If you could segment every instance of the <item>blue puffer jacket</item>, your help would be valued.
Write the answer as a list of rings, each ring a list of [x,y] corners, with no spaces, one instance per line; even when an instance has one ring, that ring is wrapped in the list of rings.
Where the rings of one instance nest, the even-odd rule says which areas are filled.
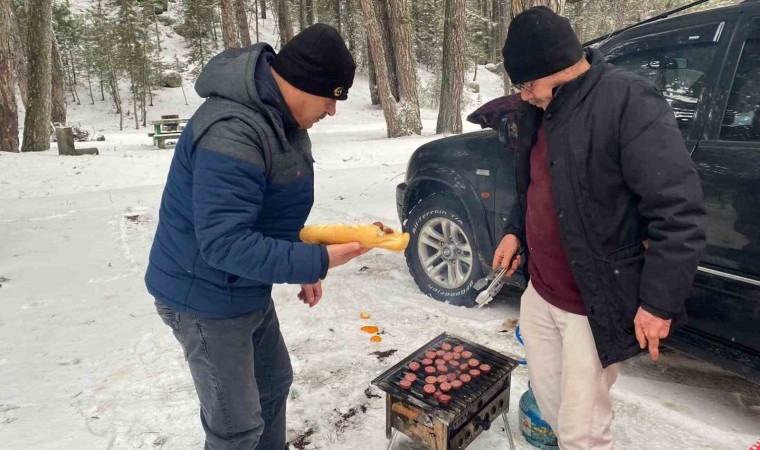
[[[228,318],[266,307],[271,301],[272,283],[306,284],[315,282],[326,275],[328,259],[325,247],[301,243],[297,237],[313,205],[313,163],[307,131],[298,129],[269,71],[269,64],[275,53],[266,43],[242,49],[228,49],[208,62],[196,84],[196,92],[207,100],[192,117],[177,144],[161,202],[158,226],[145,279],[148,290],[157,299],[176,310],[207,318]]]

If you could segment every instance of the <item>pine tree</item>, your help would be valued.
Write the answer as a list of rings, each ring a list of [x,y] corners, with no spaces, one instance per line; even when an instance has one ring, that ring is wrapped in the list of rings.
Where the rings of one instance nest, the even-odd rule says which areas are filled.
[[[462,109],[461,103],[464,79],[465,13],[465,0],[446,0],[444,28],[444,38],[442,68],[441,95],[439,105],[439,110],[436,133],[462,133],[462,123],[461,119]]]
[[[280,38],[280,47],[284,46],[293,36],[293,31],[289,6],[289,0],[275,0],[277,3],[277,20]]]
[[[115,110],[119,115],[120,130],[123,129],[124,112],[119,85],[121,77],[121,72],[118,22],[115,17],[117,12],[103,4],[103,0],[98,0],[88,13],[92,23],[92,31],[89,41],[95,67],[99,75],[101,87],[101,98],[105,98],[103,92],[107,89],[113,101]]]
[[[188,60],[188,64],[192,66],[190,72],[193,76],[197,76],[211,57],[213,56],[213,41],[212,34],[209,24],[209,19],[212,14],[212,6],[208,0],[186,0],[184,4],[185,8],[184,13],[185,21],[185,25],[189,32],[186,38],[189,42],[187,43],[188,51],[187,56]]]
[[[51,122],[66,125],[66,104],[65,97],[64,74],[63,63],[61,57],[60,47],[53,33],[51,41],[51,67],[52,71],[51,84]]]
[[[373,0],[361,0],[361,7],[364,20],[370,45],[370,52],[375,63],[378,91],[386,122],[388,137],[397,137],[405,135],[406,131],[402,125],[397,109],[396,101],[391,91],[390,82],[390,78],[387,69],[388,65],[381,40],[381,32]]]
[[[225,48],[235,48],[240,46],[237,35],[235,12],[233,5],[233,0],[220,0],[221,13],[222,17],[223,40]]]
[[[390,11],[391,35],[395,44],[394,58],[398,72],[399,88],[399,110],[403,124],[409,134],[420,134],[422,129],[417,88],[417,70],[412,51],[412,29],[406,0],[389,0]]]
[[[444,0],[427,0],[420,2],[413,2],[416,13],[413,13],[413,19],[415,26],[415,60],[432,73],[439,73],[441,63],[440,54],[432,49],[441,49],[443,45],[442,37]]]
[[[25,5],[21,1],[11,0],[11,16],[9,33],[13,40],[13,60],[15,76],[23,106],[27,108],[28,76],[28,69],[26,41],[26,30],[24,26],[26,20]]]
[[[25,152],[32,151],[47,151],[50,147],[51,88],[51,57],[52,35],[52,0],[30,0],[27,27],[27,42],[29,61],[28,107],[26,113],[21,151]]]
[[[245,0],[235,0],[237,28],[239,39],[240,44],[244,47],[251,46],[251,41],[248,22],[248,18],[246,10],[246,4]]]
[[[19,142],[18,113],[15,93],[16,79],[14,69],[14,40],[11,34],[11,24],[14,19],[12,13],[11,5],[9,0],[0,0],[0,151],[9,152],[19,152]]]

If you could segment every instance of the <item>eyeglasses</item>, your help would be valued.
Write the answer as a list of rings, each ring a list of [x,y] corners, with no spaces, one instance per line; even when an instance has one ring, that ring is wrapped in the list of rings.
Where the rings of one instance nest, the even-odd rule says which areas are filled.
[[[513,85],[516,89],[520,91],[524,89],[532,93],[533,93],[533,88],[535,85],[535,80],[523,83],[517,83]]]

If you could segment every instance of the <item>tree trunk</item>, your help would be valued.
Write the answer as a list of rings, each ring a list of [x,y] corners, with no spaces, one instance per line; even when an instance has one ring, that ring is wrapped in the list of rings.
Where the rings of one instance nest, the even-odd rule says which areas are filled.
[[[505,2],[497,0],[492,0],[492,19],[491,40],[489,60],[491,62],[500,62],[502,59],[501,51],[505,42],[508,25],[507,19],[509,14],[508,9],[507,11],[508,6]]]
[[[293,31],[290,19],[289,10],[289,0],[277,0],[278,8],[277,20],[280,34],[280,49],[293,37]]]
[[[13,20],[10,0],[0,0],[0,151],[18,153],[19,149],[19,143],[18,112],[15,94],[16,80],[14,69],[14,38],[11,34],[13,30],[11,24]]]
[[[251,46],[251,40],[248,23],[248,17],[247,17],[245,0],[235,0],[236,8],[237,27],[238,29],[240,44],[244,47]]]
[[[406,0],[390,0],[391,33],[396,49],[394,55],[398,72],[400,105],[401,118],[410,134],[420,134],[422,129],[417,88],[417,73],[412,48],[412,28]]]
[[[69,77],[67,80],[71,93],[72,97],[72,101],[76,101],[77,105],[81,105],[77,89],[76,91],[77,80],[76,75],[77,73],[76,68],[74,65],[74,58],[72,53],[71,55],[71,50],[69,49],[70,56],[69,59],[71,61],[70,68],[70,72],[65,70],[65,65],[64,68],[64,75]],[[68,74],[72,74],[69,76]]]
[[[377,83],[380,99],[382,105],[387,126],[387,133],[388,137],[396,137],[404,135],[404,130],[397,112],[395,99],[391,91],[389,74],[388,73],[386,59],[383,48],[379,26],[375,9],[373,5],[373,0],[360,0],[361,7],[367,33],[370,43],[370,50],[375,63],[375,69],[377,77]]]
[[[27,43],[29,52],[28,103],[25,120],[22,146],[21,151],[45,151],[50,149],[51,88],[52,9],[52,0],[29,0],[27,28]]]
[[[157,17],[155,13],[155,10],[152,10],[152,14],[155,30],[157,47],[159,52],[163,51],[161,45],[160,32]]]
[[[105,101],[104,90],[104,82],[102,70],[100,70],[100,85],[101,97],[101,101]]]
[[[161,50],[160,33],[157,18],[155,12],[153,0],[143,0],[143,14],[148,18],[152,18],[154,25],[156,38],[156,42],[159,53]]]
[[[306,0],[298,0],[299,25],[299,31],[303,31],[307,26],[308,28],[307,21]]]
[[[370,42],[368,37],[367,42],[367,55],[369,78],[369,86],[371,101],[371,105],[380,105],[380,99],[377,87],[377,80],[374,61],[372,57],[371,48]]]
[[[340,0],[335,0],[333,1],[333,5],[335,20],[335,28],[337,29],[338,33],[342,35],[341,11],[340,4]]]
[[[56,137],[56,141],[58,150],[58,154],[63,156],[70,155],[76,155],[74,139],[72,127],[58,127],[55,129]]]
[[[52,74],[51,82],[52,86],[51,91],[51,121],[66,126],[66,113],[65,90],[64,82],[65,76],[59,46],[57,40],[53,34],[51,49],[52,48],[51,58]]]
[[[217,23],[216,18],[216,8],[212,8],[212,17],[211,24],[214,43],[214,45],[218,45],[218,36],[216,27]],[[202,39],[203,38],[198,35],[198,39]],[[200,19],[195,19],[198,20]]]
[[[314,24],[314,0],[305,0],[306,12],[306,20],[307,26]]]
[[[183,95],[186,106],[188,105],[187,97],[186,96],[183,83],[182,82],[181,87],[180,85]]]
[[[372,0],[374,7],[384,50],[384,54],[387,64],[387,69],[391,91],[396,101],[399,101],[399,88],[398,73],[394,56],[395,52],[395,47],[390,29],[389,13],[387,0]],[[378,64],[378,59],[375,58],[374,61],[376,68]]]
[[[86,64],[85,68],[89,94],[91,98],[91,105],[94,105],[94,97],[92,85],[91,74],[89,66],[89,64]]]
[[[436,133],[462,133],[461,105],[464,77],[465,6],[465,0],[446,0],[445,5],[444,34],[441,89]]]
[[[354,17],[355,16],[354,9],[354,0],[345,0],[346,15],[345,13],[346,20],[345,21],[347,30],[346,35],[347,33],[348,46],[349,50],[353,52],[356,50],[356,23]]]
[[[266,0],[260,0],[260,10],[261,16],[260,16],[263,20],[267,19],[266,10]],[[255,1],[257,0],[253,0]]]
[[[260,39],[259,26],[259,12],[258,14],[259,3],[255,0],[253,0],[255,10],[254,11],[255,24],[256,32],[256,43],[259,43]]]
[[[222,22],[224,48],[233,48],[240,47],[237,37],[237,32],[234,18],[235,16],[232,4],[232,0],[221,0]]]
[[[28,89],[28,67],[26,50],[23,43],[21,32],[18,26],[18,19],[9,5],[10,23],[10,27],[9,31],[12,41],[13,56],[12,60],[14,69],[16,82],[18,86],[23,106],[26,108],[28,104],[27,101],[28,97],[27,93]],[[13,0],[0,0],[1,1],[8,1],[9,3]]]
[[[135,125],[135,129],[139,129],[138,114],[138,109],[137,88],[135,80],[135,76],[133,72],[130,75],[131,88],[133,99],[133,105]]]

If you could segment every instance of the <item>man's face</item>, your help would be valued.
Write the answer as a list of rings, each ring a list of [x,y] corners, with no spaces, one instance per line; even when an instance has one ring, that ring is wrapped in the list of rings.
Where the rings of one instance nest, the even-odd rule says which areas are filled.
[[[553,80],[555,75],[551,75],[546,77],[520,84],[515,85],[520,91],[521,99],[539,108],[546,109],[551,101],[553,96],[553,90],[556,85]]]
[[[336,100],[324,97],[314,95],[301,91],[301,97],[296,107],[291,110],[301,129],[310,129],[315,123],[329,115],[332,116],[336,114]]]

